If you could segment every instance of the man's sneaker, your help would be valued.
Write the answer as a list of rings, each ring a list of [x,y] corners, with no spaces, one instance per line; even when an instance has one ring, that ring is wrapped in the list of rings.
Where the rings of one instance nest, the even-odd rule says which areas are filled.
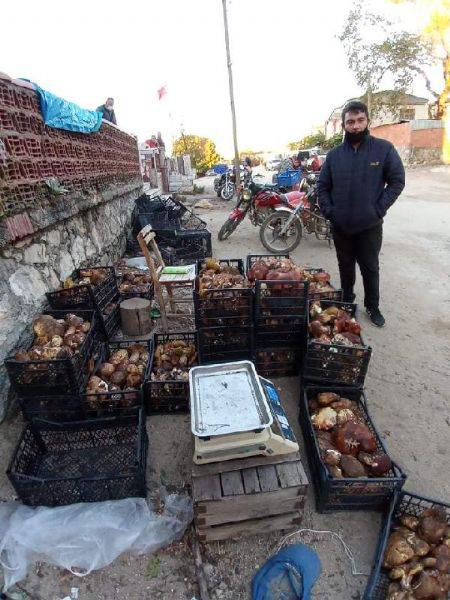
[[[383,327],[385,324],[385,320],[383,316],[378,308],[366,308],[366,311],[371,321],[375,326],[379,327]]]

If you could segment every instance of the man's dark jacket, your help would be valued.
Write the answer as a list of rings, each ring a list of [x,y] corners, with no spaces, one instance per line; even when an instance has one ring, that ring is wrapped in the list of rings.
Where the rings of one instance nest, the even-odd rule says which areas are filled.
[[[405,174],[402,162],[393,145],[388,141],[368,135],[356,150],[346,141],[329,152],[320,172],[318,187],[319,204],[324,216],[330,220],[335,228],[347,234],[355,234],[375,226],[381,222],[388,209],[395,201],[403,190],[405,183]]]
[[[114,109],[110,110],[104,105],[102,105],[97,108],[97,111],[102,113],[104,119],[116,125],[117,125]]]

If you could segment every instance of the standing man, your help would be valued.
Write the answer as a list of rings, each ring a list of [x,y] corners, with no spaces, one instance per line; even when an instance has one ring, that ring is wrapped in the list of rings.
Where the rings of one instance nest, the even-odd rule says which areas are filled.
[[[355,296],[353,291],[356,275],[356,261],[359,265],[364,285],[364,304],[369,317],[374,325],[381,327],[385,324],[385,320],[379,309],[379,254],[382,243],[382,223],[387,211],[403,190],[405,183],[405,174],[402,162],[393,145],[389,142],[369,135],[369,118],[367,106],[360,101],[351,101],[342,110],[342,124],[345,134],[343,143],[329,152],[321,169],[318,184],[319,204],[323,214],[331,223],[339,268],[344,302],[354,302]]]
[[[103,119],[117,125],[116,117],[114,110],[114,98],[108,98],[104,104],[100,106],[95,110],[102,113]]]

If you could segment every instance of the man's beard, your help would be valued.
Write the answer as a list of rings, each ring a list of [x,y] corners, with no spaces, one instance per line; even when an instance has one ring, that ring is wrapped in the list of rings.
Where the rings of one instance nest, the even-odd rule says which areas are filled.
[[[369,130],[367,126],[363,131],[357,132],[345,132],[345,140],[352,144],[358,143],[362,142],[369,133]]]

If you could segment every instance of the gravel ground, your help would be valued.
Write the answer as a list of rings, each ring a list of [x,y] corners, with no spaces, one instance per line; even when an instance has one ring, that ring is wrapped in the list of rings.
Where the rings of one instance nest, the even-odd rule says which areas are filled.
[[[360,317],[366,341],[374,347],[366,387],[370,412],[393,458],[408,474],[406,489],[450,501],[450,483],[447,477],[450,435],[450,423],[447,367],[449,354],[450,308],[449,285],[450,170],[447,166],[407,171],[407,188],[386,219],[381,259],[382,307],[388,324],[381,330],[371,327],[364,312]],[[148,573],[153,558],[123,555],[107,568],[81,579],[47,565],[38,564],[21,584],[31,598],[39,600],[58,600],[67,595],[71,587],[79,587],[79,600],[130,600],[151,599],[184,600],[199,597],[193,560],[187,541],[183,540],[158,553],[157,577],[151,578]],[[274,534],[218,543],[205,544],[202,549],[211,597],[226,600],[248,599],[252,575],[276,549],[283,536]],[[148,418],[149,447],[148,478],[151,487],[162,481],[172,488],[180,488],[189,483],[192,448],[188,416],[162,416]],[[357,570],[367,574],[371,570],[381,516],[373,512],[340,513],[321,515],[315,512],[313,495],[310,489],[305,508],[303,527],[337,532],[343,537],[355,556]],[[320,555],[323,571],[314,589],[313,599],[345,600],[361,598],[367,577],[351,575],[351,566],[340,545],[325,535],[304,536],[299,534],[291,539],[307,541]],[[208,195],[212,180],[206,178],[197,182],[206,187],[204,196],[212,199],[214,209],[199,211],[213,234],[214,253],[217,257],[244,258],[249,253],[264,253],[256,230],[246,221],[225,243],[216,242],[216,234],[232,206]],[[326,268],[338,284],[337,266],[333,247],[307,236],[292,256],[300,264]],[[4,473],[23,423],[19,417],[1,426],[1,453],[0,496],[9,501],[15,495]],[[299,385],[295,377],[276,380],[284,405],[301,443],[302,439],[297,423]],[[357,284],[358,301],[362,302],[362,286],[359,278]],[[301,453],[307,470],[306,458],[302,447]]]

